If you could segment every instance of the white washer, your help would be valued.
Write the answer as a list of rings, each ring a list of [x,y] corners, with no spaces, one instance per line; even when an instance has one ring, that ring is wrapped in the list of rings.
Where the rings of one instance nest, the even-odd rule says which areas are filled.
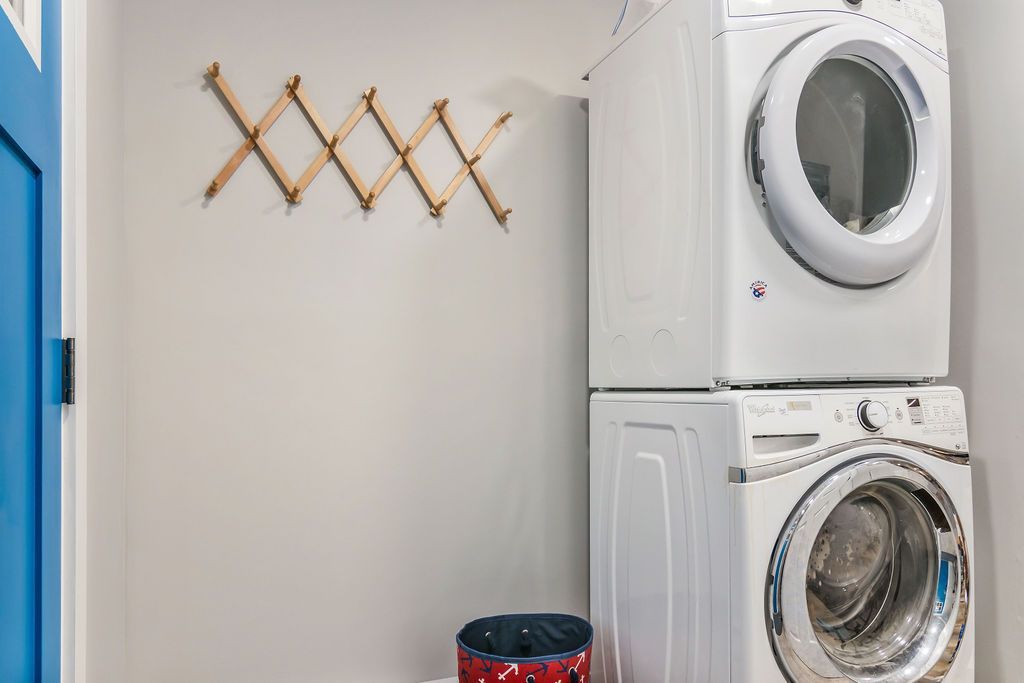
[[[938,0],[669,0],[590,71],[590,386],[605,388],[695,388],[802,381],[919,381],[947,375],[950,289],[949,87],[943,10]]]
[[[913,681],[974,682],[974,619],[971,598],[973,519],[968,443],[963,397],[958,388],[904,387],[831,390],[734,391],[711,393],[596,393],[591,402],[591,618],[595,626],[594,683],[908,683]]]

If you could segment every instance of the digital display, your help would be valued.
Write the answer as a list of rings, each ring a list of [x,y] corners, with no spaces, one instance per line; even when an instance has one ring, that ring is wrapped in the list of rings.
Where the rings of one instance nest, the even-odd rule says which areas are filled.
[[[907,399],[908,411],[912,424],[916,425],[920,425],[924,423],[924,417],[920,399],[909,397]]]

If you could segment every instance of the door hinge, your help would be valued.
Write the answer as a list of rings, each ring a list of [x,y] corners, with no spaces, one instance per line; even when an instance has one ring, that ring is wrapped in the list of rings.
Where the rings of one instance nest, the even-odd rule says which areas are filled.
[[[75,338],[65,338],[62,343],[62,403],[70,405],[75,405]]]

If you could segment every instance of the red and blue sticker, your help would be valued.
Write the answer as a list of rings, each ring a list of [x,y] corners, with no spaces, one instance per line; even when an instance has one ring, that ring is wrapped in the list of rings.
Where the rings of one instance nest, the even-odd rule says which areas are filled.
[[[757,280],[750,284],[750,289],[752,297],[757,301],[763,301],[767,295],[767,287],[766,283],[760,280]]]

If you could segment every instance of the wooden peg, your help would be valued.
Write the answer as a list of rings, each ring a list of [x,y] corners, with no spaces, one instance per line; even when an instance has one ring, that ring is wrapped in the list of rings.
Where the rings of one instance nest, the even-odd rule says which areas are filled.
[[[499,125],[503,125],[507,120],[513,116],[513,113],[509,111],[510,112],[506,112],[499,117]]]
[[[293,92],[297,89],[301,81],[301,77],[299,74],[295,74],[288,82],[288,86]]]
[[[209,67],[208,65],[207,71],[211,77],[216,78],[220,75],[220,63],[215,61]]]
[[[339,135],[335,134],[329,143],[329,148],[332,150],[336,149],[340,141]]]
[[[363,208],[368,210],[372,208],[375,200],[376,192],[370,191],[367,196],[366,200],[365,200],[360,204]]]
[[[411,143],[407,143],[405,147],[401,152],[401,156],[405,157],[412,153],[413,147]]]
[[[252,139],[256,140],[260,137],[261,133],[260,125],[256,123],[253,128],[251,135]]]
[[[501,217],[500,219],[501,223],[505,223],[507,221],[508,217],[512,212],[512,208],[507,208],[502,212]]]
[[[288,198],[291,203],[298,203],[302,201],[302,194],[299,186],[295,185],[289,194]]]
[[[435,101],[435,109],[439,112],[443,111],[449,103],[449,98],[445,98],[441,100]]]
[[[209,184],[207,190],[207,194],[211,196],[216,195],[220,188],[219,183],[215,180]]]
[[[440,216],[449,201],[446,199],[441,199],[435,206],[431,208],[430,213],[434,216]]]
[[[369,90],[364,93],[364,97],[368,103],[372,103],[377,92],[377,86],[371,86]]]
[[[472,166],[478,162],[481,158],[481,153],[480,155],[479,153],[474,155],[469,159],[466,162],[468,166]]]

